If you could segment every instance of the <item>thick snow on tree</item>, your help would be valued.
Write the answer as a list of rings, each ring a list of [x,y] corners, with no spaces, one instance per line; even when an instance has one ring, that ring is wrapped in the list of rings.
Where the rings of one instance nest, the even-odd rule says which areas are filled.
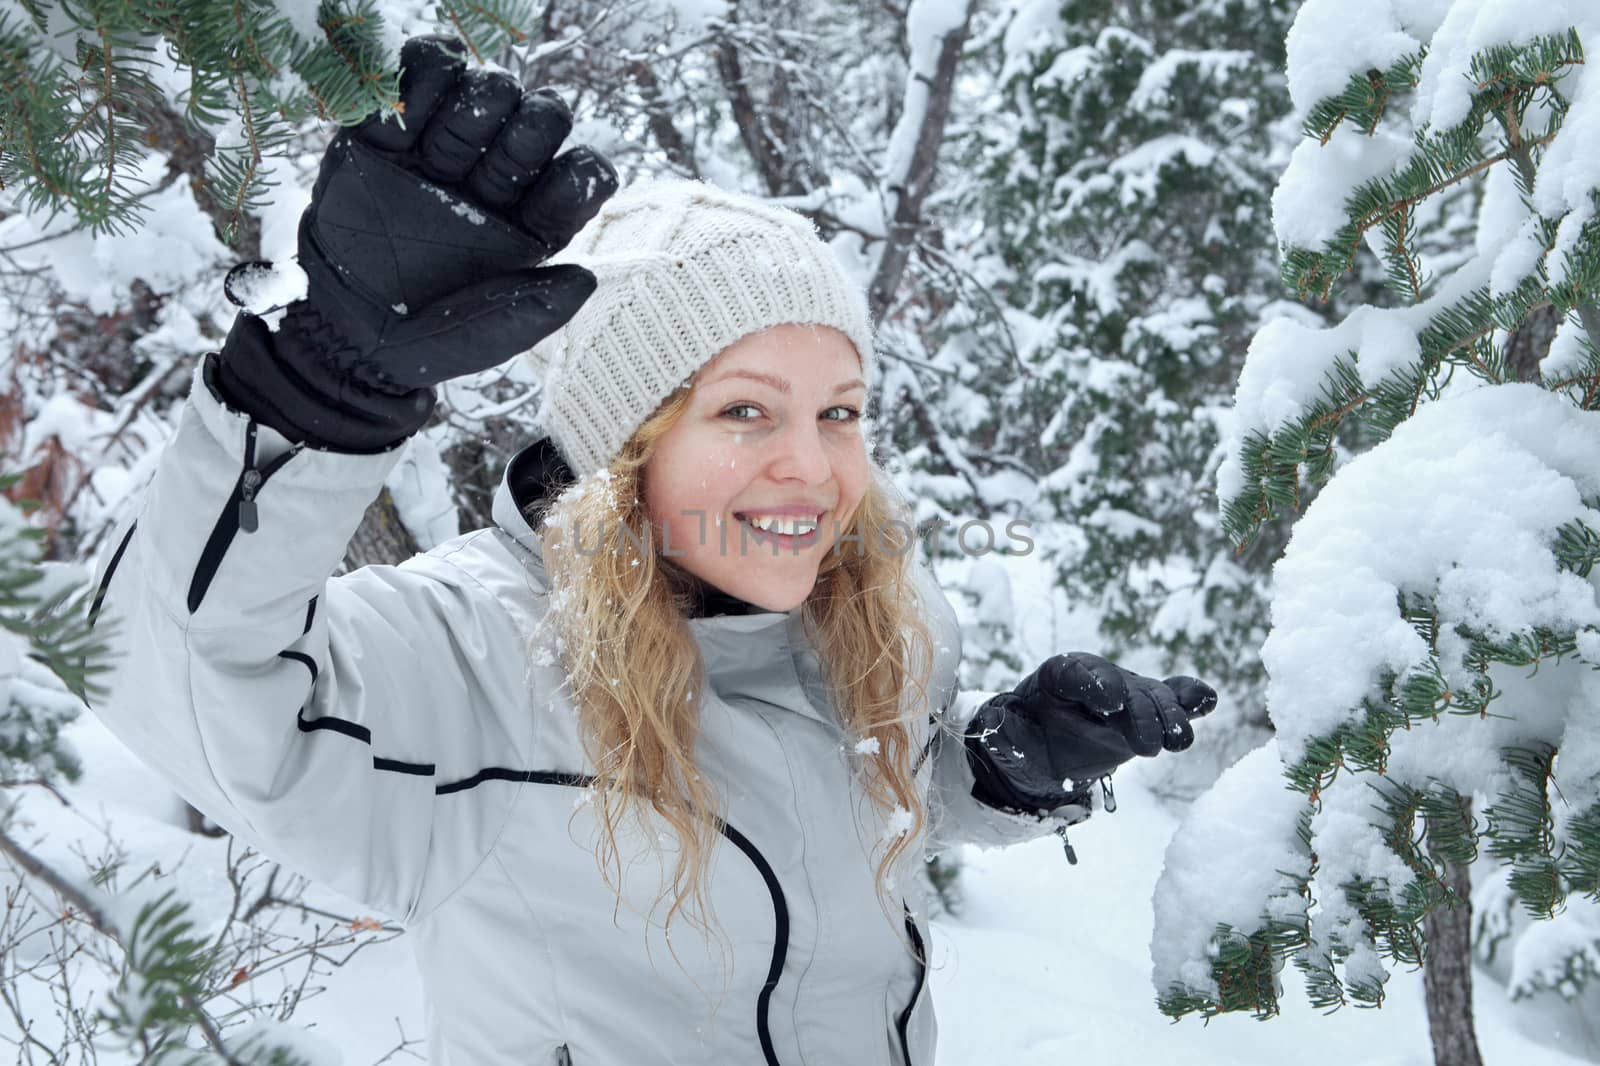
[[[1273,196],[1286,280],[1304,294],[1322,298],[1337,285],[1364,244],[1385,263],[1389,306],[1362,305],[1329,329],[1286,315],[1257,332],[1239,378],[1217,482],[1228,534],[1247,543],[1264,521],[1299,507],[1307,482],[1318,487],[1275,570],[1270,634],[1262,650],[1275,743],[1230,769],[1176,832],[1156,894],[1155,983],[1164,1012],[1277,1011],[1279,968],[1292,959],[1317,1004],[1380,1003],[1391,967],[1424,958],[1423,918],[1462,903],[1444,874],[1483,855],[1502,872],[1487,889],[1478,947],[1513,956],[1512,993],[1577,992],[1595,969],[1593,902],[1600,894],[1600,614],[1593,571],[1600,555],[1600,75],[1583,51],[1600,41],[1600,10],[1586,0],[1307,0],[1288,37],[1289,87],[1306,132]],[[1474,191],[1475,234],[1455,249],[1418,241],[1420,221],[1463,185]],[[1341,441],[1375,441],[1352,459]]]

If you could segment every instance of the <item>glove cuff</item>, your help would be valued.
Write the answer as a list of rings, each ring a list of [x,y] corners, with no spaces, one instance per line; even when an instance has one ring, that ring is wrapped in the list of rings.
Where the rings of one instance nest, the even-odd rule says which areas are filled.
[[[436,400],[432,389],[422,388],[396,393],[377,390],[341,370],[334,354],[341,342],[330,327],[305,300],[289,305],[276,335],[255,315],[239,313],[214,363],[213,385],[226,402],[294,441],[325,450],[365,455],[389,450],[425,425]]]
[[[1068,792],[1057,782],[1040,774],[1045,754],[1024,736],[1009,736],[1008,723],[1020,722],[1020,716],[1008,712],[1006,693],[982,705],[967,726],[965,741],[966,757],[974,778],[972,796],[988,806],[1011,813],[1042,817],[1054,809],[1070,804],[1092,809],[1092,781]],[[1035,759],[1030,763],[1025,755],[1032,748]]]

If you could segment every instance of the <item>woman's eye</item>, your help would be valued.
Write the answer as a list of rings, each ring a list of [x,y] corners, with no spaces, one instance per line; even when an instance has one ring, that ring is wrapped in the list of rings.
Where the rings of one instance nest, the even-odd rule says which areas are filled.
[[[759,416],[760,409],[752,404],[736,404],[721,412],[721,417],[737,421],[752,421]],[[824,420],[842,423],[851,423],[857,421],[861,418],[861,412],[855,408],[841,405],[827,409],[830,416]],[[742,416],[734,413],[746,410],[758,412],[756,416]],[[843,412],[842,416],[832,417],[831,412]]]

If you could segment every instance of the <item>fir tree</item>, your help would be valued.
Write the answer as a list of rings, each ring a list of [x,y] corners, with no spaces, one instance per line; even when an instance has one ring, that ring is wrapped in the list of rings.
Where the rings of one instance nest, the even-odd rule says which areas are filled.
[[[1438,1063],[1474,1062],[1468,963],[1442,946],[1464,936],[1473,860],[1500,867],[1497,914],[1478,927],[1480,949],[1493,949],[1511,902],[1535,919],[1568,920],[1542,975],[1522,974],[1519,995],[1554,986],[1573,996],[1592,973],[1587,910],[1600,895],[1600,761],[1594,741],[1600,618],[1591,572],[1600,557],[1600,414],[1600,170],[1592,135],[1600,116],[1600,76],[1584,59],[1600,28],[1589,4],[1546,4],[1537,19],[1489,17],[1478,2],[1384,11],[1391,23],[1340,50],[1342,4],[1309,0],[1289,36],[1289,81],[1306,133],[1274,195],[1285,281],[1310,298],[1334,292],[1364,245],[1382,257],[1394,307],[1360,306],[1330,330],[1280,318],[1258,332],[1241,375],[1219,490],[1228,535],[1246,544],[1264,524],[1301,508],[1306,480],[1321,489],[1298,522],[1276,574],[1272,632],[1263,650],[1278,744],[1231,769],[1178,830],[1157,895],[1157,987],[1164,1012],[1278,1011],[1277,969],[1292,959],[1317,1006],[1382,1003],[1389,966],[1423,962]],[[1238,835],[1224,861],[1243,867],[1233,899],[1181,899],[1202,878],[1229,879],[1214,856],[1221,831]],[[1420,244],[1444,197],[1476,206],[1474,231],[1450,248],[1447,225]],[[1353,424],[1370,447],[1352,459],[1340,435]]]

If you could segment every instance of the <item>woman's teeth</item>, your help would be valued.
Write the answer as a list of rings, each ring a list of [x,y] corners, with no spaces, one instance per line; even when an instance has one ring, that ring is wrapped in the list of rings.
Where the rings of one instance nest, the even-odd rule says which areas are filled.
[[[744,515],[740,517],[750,525],[765,532],[774,532],[788,536],[802,535],[815,531],[818,526],[817,520],[795,517],[759,516]]]

